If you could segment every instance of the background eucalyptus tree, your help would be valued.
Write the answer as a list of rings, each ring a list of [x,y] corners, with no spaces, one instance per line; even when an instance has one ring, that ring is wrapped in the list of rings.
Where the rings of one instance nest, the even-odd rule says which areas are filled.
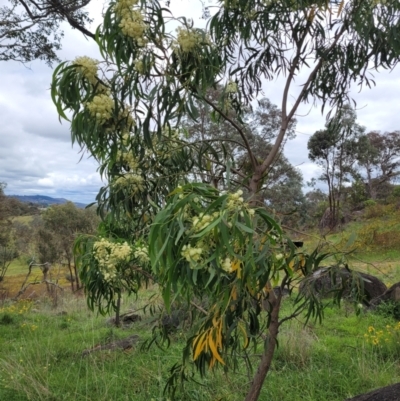
[[[91,20],[85,8],[91,0],[66,0],[62,1],[56,0],[5,0],[0,6],[0,61],[14,60],[26,63],[38,59],[43,60],[50,65],[55,61],[59,61],[57,51],[61,49],[61,41],[64,34],[59,25],[65,21],[73,28],[78,30],[88,37],[94,39],[94,34],[88,30],[87,26]]]
[[[192,365],[204,376],[208,368],[222,366],[227,370],[237,368],[242,356],[247,359],[249,342],[256,345],[260,336],[265,339],[260,363],[245,397],[246,401],[256,400],[271,364],[281,324],[306,310],[306,317],[321,316],[321,303],[312,289],[296,297],[296,307],[290,316],[281,316],[281,292],[271,290],[274,285],[293,287],[295,283],[315,270],[325,255],[299,252],[274,219],[266,212],[262,192],[266,177],[281,149],[301,102],[315,102],[320,108],[340,108],[349,101],[350,84],[372,85],[370,68],[394,68],[400,57],[400,39],[398,35],[400,5],[398,0],[301,1],[291,0],[219,0],[205,30],[198,29],[187,18],[172,16],[168,8],[157,1],[121,0],[111,3],[96,34],[97,41],[104,60],[100,62],[83,57],[61,64],[54,72],[52,96],[61,117],[70,118],[72,139],[90,152],[99,162],[101,172],[108,182],[97,197],[100,212],[116,224],[108,226],[107,238],[80,241],[82,277],[92,307],[114,303],[113,277],[124,281],[124,273],[130,267],[129,286],[139,285],[143,277],[156,277],[168,310],[175,299],[188,303],[195,316],[181,362],[172,368],[168,388],[173,391],[192,374]],[[244,114],[261,94],[263,82],[284,76],[278,126],[270,146],[254,150],[250,144],[254,133]],[[225,138],[218,138],[224,152],[218,153],[210,141],[193,141],[185,137],[184,120],[198,120],[201,114],[197,104],[208,105],[212,120],[231,126],[240,138],[243,155],[249,161],[246,173],[237,174],[237,161]],[[218,165],[226,186],[226,193],[215,183],[193,182],[193,172],[216,171]],[[223,88],[216,98],[209,98],[209,90],[219,86]],[[295,80],[300,89],[293,97],[288,98]],[[200,307],[193,300],[205,300],[207,309]],[[263,302],[268,304],[266,312],[260,307]],[[157,334],[162,337],[168,334],[161,331]]]
[[[328,194],[329,208],[324,218],[324,226],[330,229],[334,229],[339,224],[344,185],[347,183],[356,175],[357,159],[360,152],[360,140],[365,131],[365,128],[356,123],[356,113],[349,105],[345,105],[327,122],[325,130],[320,130],[314,133],[310,138],[308,142],[309,158],[320,166],[322,170],[319,180],[326,182],[328,189]]]
[[[360,171],[360,176],[365,180],[367,189],[368,197],[373,200],[380,199],[385,199],[386,185],[397,178],[400,173],[400,131],[395,131],[382,133],[372,131],[360,138],[360,151],[357,159]],[[390,185],[387,189],[391,190]]]

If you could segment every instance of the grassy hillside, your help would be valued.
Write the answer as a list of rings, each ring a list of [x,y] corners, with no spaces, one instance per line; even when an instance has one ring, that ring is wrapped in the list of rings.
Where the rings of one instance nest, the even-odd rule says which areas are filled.
[[[16,216],[12,218],[13,223],[14,222],[18,222],[22,224],[28,225],[33,221],[34,217],[33,215],[28,215],[26,216]]]
[[[339,231],[332,233],[328,233],[322,240],[319,233],[315,232],[304,236],[305,246],[305,250],[311,251],[319,245],[320,249],[332,252],[344,252],[351,268],[367,273],[375,275],[385,282],[388,286],[400,281],[400,210],[394,205],[381,205],[377,204],[366,208],[358,221],[354,221],[346,225]]]
[[[56,310],[52,308],[50,303],[43,299],[39,304],[25,301],[10,305],[4,305],[0,310],[0,399],[9,401],[46,400],[118,401],[127,400],[144,401],[169,399],[163,393],[171,366],[180,360],[180,350],[186,339],[185,331],[179,330],[173,335],[171,348],[163,350],[154,346],[148,351],[141,349],[140,344],[150,336],[154,318],[145,315],[141,321],[126,329],[116,329],[108,326],[105,318],[88,312],[82,298],[65,297]],[[316,401],[325,400],[338,401],[373,388],[395,383],[400,375],[399,348],[400,326],[393,321],[378,314],[368,313],[357,316],[346,306],[341,309],[327,308],[325,322],[321,325],[311,323],[304,327],[301,320],[282,327],[280,345],[270,374],[259,400]],[[211,401],[219,400],[242,401],[246,384],[251,379],[243,365],[238,373],[227,375],[220,371],[202,380],[196,376],[203,386],[190,382],[177,399]],[[138,345],[128,350],[98,351],[82,357],[83,350],[134,334],[138,334],[141,339]],[[139,301],[125,300],[124,309],[135,309],[141,306],[147,296],[144,291]],[[374,345],[372,335],[376,331],[389,332],[388,326],[393,334],[385,336],[379,345]],[[257,351],[249,350],[250,357],[255,363],[258,359]],[[292,306],[288,299],[284,307],[287,314]]]
[[[60,284],[67,289],[57,300],[57,307],[46,295],[46,286],[31,286],[35,301],[24,300],[14,303],[4,301],[0,308],[0,400],[15,401],[39,400],[92,401],[126,400],[145,401],[166,401],[170,399],[164,392],[171,367],[181,359],[181,350],[187,339],[185,331],[181,327],[173,334],[171,347],[164,349],[154,346],[149,349],[142,349],[143,342],[151,337],[151,331],[156,317],[142,314],[142,320],[122,329],[111,327],[107,322],[107,318],[88,311],[84,296],[68,292],[69,284],[65,278],[66,271],[56,269]],[[400,376],[400,323],[389,316],[390,306],[368,311],[363,307],[356,316],[353,306],[344,302],[341,308],[326,306],[322,324],[311,321],[305,324],[304,317],[281,326],[279,346],[269,375],[259,400],[306,401],[340,401],[375,388],[397,383]],[[343,231],[327,235],[324,242],[312,234],[305,236],[305,249],[310,250],[319,244],[327,250],[340,250],[349,252],[347,256],[351,267],[378,276],[388,285],[400,281],[400,228],[400,214],[394,207],[366,212],[362,219],[347,225]],[[189,381],[184,390],[178,391],[177,400],[212,401],[242,401],[251,376],[244,363],[236,373],[226,374],[221,370],[202,379],[197,375],[193,376],[201,385]],[[17,291],[27,271],[27,264],[15,259],[1,287],[11,292]],[[141,337],[137,345],[124,351],[119,349],[98,351],[82,357],[82,351],[133,335],[137,334]],[[123,310],[137,310],[141,314],[141,309],[155,292],[154,288],[140,292],[139,299],[124,298]],[[249,349],[249,359],[258,364],[261,346],[261,342],[258,349]],[[284,301],[283,314],[289,314],[293,309],[292,300],[288,298]],[[40,270],[31,276],[40,279]]]

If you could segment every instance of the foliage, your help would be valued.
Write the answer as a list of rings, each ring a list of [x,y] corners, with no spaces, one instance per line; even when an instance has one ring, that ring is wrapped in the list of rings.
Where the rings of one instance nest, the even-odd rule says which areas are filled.
[[[366,208],[370,208],[376,206],[377,204],[378,203],[374,200],[372,199],[368,199],[364,201],[364,205]],[[378,217],[376,216],[370,216],[373,217]]]
[[[198,108],[199,116],[197,120],[193,120],[189,117],[184,118],[183,127],[188,133],[189,140],[199,142],[206,148],[208,143],[212,146],[208,152],[206,149],[202,157],[206,157],[209,162],[205,170],[198,170],[194,168],[191,173],[194,177],[194,181],[209,183],[221,189],[227,189],[229,185],[243,185],[247,184],[251,175],[252,167],[251,161],[246,150],[246,144],[238,131],[226,120],[213,118],[212,108],[209,104],[195,101],[194,105]],[[305,201],[302,191],[302,174],[292,166],[281,151],[277,156],[259,184],[258,194],[260,201],[265,203],[270,211],[277,213],[282,223],[295,228],[305,222]],[[241,118],[245,123],[243,127],[249,147],[257,160],[262,161],[264,152],[271,150],[274,141],[278,135],[282,116],[282,111],[268,100],[264,98],[257,102],[257,106],[253,108],[244,108]],[[224,95],[224,87],[218,86],[218,88],[209,90],[206,94],[208,101],[218,102]],[[293,139],[295,135],[295,128],[296,120],[291,120],[287,130],[287,139]],[[230,170],[230,181],[226,182],[226,155],[232,155]],[[236,124],[240,124],[240,119],[233,110],[229,110],[229,116]]]
[[[59,261],[60,257],[66,261],[71,275],[75,280],[71,280],[71,286],[74,290],[74,282],[76,279],[76,288],[79,289],[79,282],[77,279],[78,275],[74,261],[73,246],[75,240],[79,234],[92,234],[96,231],[99,220],[93,208],[83,209],[79,209],[71,201],[65,204],[51,206],[42,214],[43,226],[39,231],[39,239],[38,248],[41,255],[41,263]],[[42,253],[48,248],[50,253]],[[50,252],[50,248],[54,248],[54,252]],[[44,240],[47,235],[48,240]],[[72,267],[75,271],[73,275]]]
[[[6,246],[4,246],[0,245],[0,282],[3,281],[9,267],[12,261],[15,257],[16,256],[15,251],[10,245]]]
[[[149,250],[153,277],[159,282],[167,308],[173,299],[186,300],[198,317],[191,320],[192,330],[184,350],[182,363],[175,364],[168,386],[174,393],[178,384],[191,376],[189,365],[192,361],[203,375],[208,367],[236,368],[241,355],[246,358],[247,341],[269,333],[262,351],[261,362],[245,400],[257,401],[275,350],[280,324],[305,310],[308,316],[322,317],[322,305],[313,290],[307,291],[307,297],[298,296],[294,315],[280,318],[282,295],[272,292],[272,284],[290,285],[291,289],[302,274],[309,275],[327,255],[299,253],[277,223],[267,214],[260,190],[287,136],[300,102],[320,100],[322,107],[339,107],[338,116],[351,119],[351,111],[343,106],[349,101],[348,88],[353,81],[370,86],[371,81],[366,68],[392,68],[398,63],[400,47],[397,32],[399,5],[397,0],[388,0],[384,3],[355,0],[311,3],[307,1],[219,1],[206,29],[199,29],[184,17],[176,18],[157,1],[119,1],[110,3],[96,37],[104,60],[100,62],[83,57],[59,65],[54,72],[51,94],[61,117],[71,116],[71,139],[88,150],[100,165],[100,171],[108,182],[97,197],[99,212],[111,222],[105,240],[115,244],[129,241],[131,246],[138,241]],[[277,117],[273,144],[254,151],[250,142],[257,135],[252,131],[250,135],[244,112],[260,94],[264,78],[273,80],[280,75],[285,77],[281,110]],[[242,151],[249,166],[246,173],[237,174],[237,160],[227,138],[219,138],[219,147],[207,140],[189,141],[182,126],[185,120],[198,120],[200,113],[196,103],[210,106],[212,121],[231,125],[241,138]],[[94,242],[87,241],[82,251],[82,266],[93,277],[103,277],[93,254]],[[90,279],[94,286],[88,294],[98,307],[103,296],[107,305],[112,303],[110,291],[101,282]],[[210,184],[195,182],[192,172],[209,172],[217,169],[222,180]],[[293,80],[307,70],[300,92],[289,107],[289,91]],[[148,277],[148,265],[131,260],[127,261],[133,273]],[[212,100],[208,94],[219,86],[223,88],[221,94]],[[169,24],[172,20],[178,27],[175,35],[170,33]],[[269,305],[263,313],[259,304],[264,299]],[[193,297],[204,298],[206,310]],[[225,183],[227,192],[222,194],[220,181]],[[331,127],[339,120],[334,117]],[[350,115],[340,114],[345,109]]]
[[[374,131],[360,137],[360,151],[357,156],[359,166],[364,170],[364,175],[366,179],[369,195],[371,199],[384,199],[388,196],[385,193],[385,185],[397,177],[399,173],[400,161],[399,157],[400,147],[400,131],[386,132],[384,134]]]
[[[345,105],[343,108],[337,111],[336,115],[327,122],[325,130],[317,131],[308,141],[309,158],[320,166],[323,172],[319,179],[326,182],[328,186],[329,213],[330,213],[327,223],[327,227],[332,229],[339,223],[340,209],[344,183],[349,181],[350,177],[355,173],[354,166],[356,161],[355,154],[357,154],[359,147],[358,141],[365,129],[356,123],[356,113],[349,105]]]
[[[50,0],[28,0],[24,1],[20,0],[9,0],[1,5],[0,10],[0,61],[6,61],[10,60],[19,61],[25,63],[38,59],[43,60],[50,65],[55,61],[59,61],[56,53],[61,47],[61,40],[63,36],[63,32],[60,28],[60,24],[65,21],[73,28],[77,29],[85,35],[94,39],[94,35],[86,29],[85,25],[91,22],[87,13],[82,9],[89,4],[90,0],[70,0],[61,2]]]
[[[60,259],[62,251],[58,245],[55,237],[53,233],[43,227],[42,227],[37,230],[35,237],[36,241],[37,258],[39,263],[43,264],[46,263],[52,264],[58,262]]]
[[[16,251],[11,233],[11,227],[12,223],[10,219],[10,209],[4,191],[6,184],[0,182],[0,281],[3,281],[9,266],[11,262],[16,255]]]
[[[260,305],[263,300],[272,304],[278,301],[270,286],[281,283],[281,287],[292,287],[292,281],[297,280],[301,271],[305,274],[315,268],[319,261],[302,253],[298,254],[295,247],[288,238],[284,237],[279,225],[261,208],[253,209],[244,201],[240,190],[235,193],[221,194],[215,189],[201,184],[189,184],[174,191],[165,208],[157,216],[151,230],[149,244],[151,264],[162,287],[164,300],[168,309],[172,299],[179,297],[189,300],[194,299],[207,299],[208,315],[197,317],[194,330],[195,336],[189,340],[185,352],[186,358],[193,352],[193,359],[199,370],[204,374],[207,366],[213,367],[217,362],[223,365],[235,365],[235,358],[230,356],[238,353],[247,348],[249,341],[254,341],[268,323]],[[318,302],[310,302],[310,313],[321,313]],[[185,375],[183,366],[180,374]]]
[[[98,236],[90,235],[81,235],[77,240],[75,244],[75,253],[78,257],[77,262],[80,268],[79,271],[80,278],[87,296],[88,305],[91,310],[98,310],[103,314],[109,313],[111,309],[118,313],[120,308],[119,300],[125,290],[128,294],[137,293],[138,289],[148,282],[148,276],[143,276],[142,266],[147,267],[149,259],[147,248],[139,241],[133,246],[133,245],[114,237],[109,225],[102,223],[99,230]]]
[[[391,301],[387,301],[385,302],[381,302],[376,308],[376,313],[380,314],[383,316],[387,317],[391,317],[397,320],[398,321],[400,321],[400,303],[398,302]],[[400,326],[398,326],[397,329],[399,332],[399,337],[400,335]]]
[[[385,205],[379,204],[372,200],[368,200],[364,203],[365,205],[365,212],[364,214],[366,219],[370,219],[375,218],[389,216],[394,214],[396,210],[395,206],[393,204]]]
[[[384,328],[378,329],[373,326],[369,326],[367,331],[364,335],[365,342],[370,345],[376,350],[378,354],[386,358],[392,359],[396,359],[400,354],[400,322],[397,322],[397,324],[387,324]]]

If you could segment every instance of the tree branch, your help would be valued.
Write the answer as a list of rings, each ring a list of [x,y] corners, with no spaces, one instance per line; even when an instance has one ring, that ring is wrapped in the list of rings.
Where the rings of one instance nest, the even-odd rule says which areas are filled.
[[[208,104],[217,112],[228,122],[237,130],[244,142],[246,149],[248,153],[254,170],[256,170],[258,164],[257,163],[247,138],[241,127],[232,119],[229,117],[220,109],[205,97],[201,98]]]

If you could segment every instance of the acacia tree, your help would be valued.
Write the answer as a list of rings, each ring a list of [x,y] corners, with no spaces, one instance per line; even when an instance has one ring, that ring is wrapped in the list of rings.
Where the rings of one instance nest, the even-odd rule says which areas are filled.
[[[65,20],[73,28],[78,30],[88,37],[94,39],[94,35],[85,26],[91,21],[84,9],[91,0],[8,0],[0,6],[0,61],[16,60],[24,63],[38,59],[43,60],[50,65],[55,61],[59,61],[56,52],[60,50],[63,33],[59,25]]]
[[[132,245],[132,252],[126,254],[136,281],[148,273],[157,277],[167,309],[175,298],[195,307],[195,298],[207,299],[207,309],[197,308],[199,317],[192,320],[192,333],[184,350],[182,362],[174,366],[169,383],[171,389],[190,375],[190,363],[204,375],[207,367],[236,368],[239,355],[246,354],[249,341],[256,343],[260,334],[267,333],[259,366],[246,396],[246,401],[257,399],[272,360],[280,327],[285,321],[306,309],[308,317],[322,313],[319,299],[311,290],[297,296],[297,308],[291,316],[281,316],[281,294],[271,290],[272,285],[291,286],[302,275],[309,276],[323,258],[314,253],[309,255],[298,252],[279,226],[267,213],[259,196],[264,176],[276,158],[300,103],[317,100],[321,106],[341,106],[348,101],[349,85],[354,81],[361,85],[370,85],[369,67],[393,68],[399,60],[400,39],[397,34],[400,6],[397,0],[365,1],[228,0],[220,1],[205,30],[196,28],[184,17],[176,18],[156,1],[120,0],[111,3],[97,32],[98,42],[105,61],[99,62],[81,56],[71,63],[62,63],[54,72],[52,95],[60,116],[67,118],[66,111],[71,112],[71,136],[100,162],[100,170],[109,181],[97,197],[100,211],[109,210],[108,218],[122,220],[123,228],[118,231]],[[200,116],[195,101],[210,105],[213,118],[231,124],[242,139],[250,164],[249,174],[222,193],[217,186],[191,181],[191,169],[207,170],[211,162],[207,156],[212,147],[191,143],[181,135],[181,120],[185,114],[195,121]],[[253,154],[246,132],[243,111],[260,94],[263,79],[275,79],[277,75],[284,75],[279,132],[271,148],[261,152],[261,161]],[[110,262],[102,273],[105,259],[93,251],[93,241],[81,242],[81,260],[88,297],[97,304],[103,300],[112,302],[113,293],[108,274],[119,266]],[[289,105],[290,87],[301,72],[307,75],[293,103]],[[228,183],[236,161],[227,151],[225,178]],[[219,85],[225,87],[220,97],[213,101],[206,97],[209,89]],[[169,32],[169,21],[180,24],[175,35]],[[264,299],[270,305],[264,313],[260,305]],[[137,244],[139,240],[148,248],[148,255]],[[236,112],[237,121],[229,116],[232,109]],[[110,236],[109,242],[121,240]]]

